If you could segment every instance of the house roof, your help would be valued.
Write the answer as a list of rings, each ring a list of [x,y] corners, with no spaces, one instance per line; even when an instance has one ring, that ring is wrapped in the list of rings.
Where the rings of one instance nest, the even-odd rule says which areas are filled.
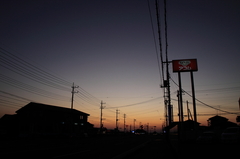
[[[228,119],[224,117],[217,115],[208,119],[209,120],[223,120],[228,121]]]
[[[194,124],[195,123],[199,125],[201,124],[201,123],[193,121],[194,120],[187,120],[183,122],[186,123],[193,123]]]
[[[79,111],[75,109],[73,109],[57,106],[50,105],[38,103],[32,102],[31,102],[28,104],[16,111],[16,113],[19,113],[27,111],[45,110],[50,111],[54,111],[61,112],[70,113],[79,114],[84,115],[82,114],[89,116],[89,114]]]

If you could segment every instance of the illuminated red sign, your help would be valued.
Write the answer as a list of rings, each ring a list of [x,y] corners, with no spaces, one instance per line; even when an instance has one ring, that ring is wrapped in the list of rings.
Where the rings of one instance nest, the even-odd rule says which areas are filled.
[[[198,59],[183,59],[181,60],[173,60],[172,62],[173,72],[187,72],[194,71],[198,71],[197,60]]]

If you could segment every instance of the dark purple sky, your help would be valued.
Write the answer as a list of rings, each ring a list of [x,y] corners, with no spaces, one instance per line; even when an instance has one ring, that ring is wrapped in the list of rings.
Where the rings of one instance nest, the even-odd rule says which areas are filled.
[[[91,114],[91,121],[97,126],[100,112],[99,108],[101,99],[105,102],[105,125],[114,124],[116,107],[120,109],[122,119],[124,112],[127,116],[130,123],[134,119],[144,123],[154,123],[153,118],[162,124],[159,118],[163,119],[164,110],[162,89],[158,87],[161,84],[148,5],[148,0],[100,0],[90,0],[86,1],[80,0],[60,0],[56,1],[48,0],[35,1],[15,0],[0,0],[0,46],[14,55],[51,74],[67,81],[64,86],[66,90],[61,90],[47,86],[19,74],[9,69],[14,69],[12,64],[0,64],[1,75],[0,84],[2,91],[38,102],[69,107],[71,94],[71,83],[75,83],[89,93],[80,91],[75,97],[75,108]],[[168,55],[170,60],[197,58],[199,71],[194,73],[196,97],[205,103],[224,110],[235,113],[239,112],[237,101],[240,95],[240,76],[239,72],[240,64],[240,44],[240,2],[236,0],[171,0],[167,2]],[[14,101],[5,93],[0,94],[8,97],[1,97],[0,104],[1,113],[13,113],[29,101]],[[190,77],[188,73],[182,73],[183,89],[191,93]],[[150,5],[153,21],[154,31],[157,39],[157,27],[155,5],[155,1],[150,0]],[[202,105],[198,103],[198,114],[213,114],[222,113]],[[49,93],[50,98],[24,90],[30,86],[34,86],[33,91],[39,92],[41,88]],[[177,86],[171,81],[172,98],[176,99]],[[162,0],[160,4],[161,22],[163,28],[164,9]],[[177,74],[172,72],[170,67],[171,78],[176,82],[178,81]],[[177,102],[173,100],[174,113],[177,114]],[[236,115],[225,116],[235,122]],[[198,116],[204,123],[209,117]],[[1,52],[1,60],[6,60],[6,55]],[[12,59],[18,67],[23,64]],[[188,96],[184,95],[184,101],[192,99]],[[18,82],[28,84],[21,87]],[[165,52],[165,43],[163,39],[163,46]],[[9,80],[9,78],[17,80],[16,82]],[[161,34],[164,35],[164,27]],[[56,100],[61,97],[62,101]]]

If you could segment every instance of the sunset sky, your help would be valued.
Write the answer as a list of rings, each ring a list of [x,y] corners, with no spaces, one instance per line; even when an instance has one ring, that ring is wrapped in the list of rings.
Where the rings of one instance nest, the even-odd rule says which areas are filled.
[[[126,125],[132,125],[135,118],[137,124],[161,127],[165,120],[164,111],[163,89],[159,87],[162,84],[158,66],[154,37],[157,45],[157,51],[159,55],[156,9],[154,0],[64,0],[0,0],[0,7],[0,94],[0,117],[5,114],[11,114],[31,101],[70,108],[71,104],[71,87],[73,83],[77,86],[74,98],[74,108],[89,114],[89,122],[99,128],[100,116],[100,102],[104,101],[103,118],[104,127],[115,128],[116,111],[118,108],[119,127],[123,129],[124,115],[126,113]],[[197,59],[198,65],[198,71],[193,73],[196,93],[198,121],[202,125],[206,125],[209,118],[216,115],[221,115],[236,123],[236,118],[240,113],[238,101],[240,96],[240,17],[240,0],[167,0],[167,23],[168,57],[169,61],[181,59]],[[177,102],[178,78],[177,73],[172,73],[172,66],[169,65],[171,80],[170,85],[174,116],[174,121],[178,120],[177,114],[178,110]],[[183,95],[185,116],[186,114],[186,103],[187,99],[192,113],[192,100],[188,93],[192,93],[191,88],[190,73],[181,73],[183,89],[187,92]],[[160,0],[159,4],[163,50],[165,54],[164,19],[164,2]]]

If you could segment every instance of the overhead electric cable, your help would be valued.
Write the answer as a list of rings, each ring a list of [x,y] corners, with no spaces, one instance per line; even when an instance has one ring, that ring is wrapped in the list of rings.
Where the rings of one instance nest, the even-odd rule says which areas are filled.
[[[71,92],[70,86],[71,88],[72,83],[60,78],[45,71],[44,70],[37,67],[17,56],[6,50],[1,47],[0,48],[0,65],[1,67],[9,70],[21,76],[25,77],[27,81],[31,80],[40,84],[53,88],[63,91]],[[47,91],[27,84],[3,75],[0,75],[0,78],[1,82],[5,83],[12,86],[27,92],[33,93],[41,96],[64,101],[69,101],[68,97],[64,97],[64,96]],[[79,86],[79,91],[80,93],[78,97],[83,100],[83,99],[90,104],[94,105],[98,105],[100,100],[95,97],[82,88],[80,87]]]
[[[159,11],[159,7],[158,7],[159,5],[157,0],[155,1],[156,9],[157,23],[158,32],[158,36],[160,49],[160,57],[161,63],[162,73],[161,71],[162,79],[162,83],[164,79],[165,79],[164,76],[164,65],[163,56],[162,45],[161,30],[160,20]]]
[[[21,105],[18,105],[20,104],[13,101],[6,100],[2,99],[0,99],[0,101],[1,105],[0,106],[2,105],[6,105],[7,106],[10,102],[10,107],[14,105],[17,107],[21,107]]]
[[[148,6],[149,12],[151,23],[151,25],[153,36],[155,48],[156,53],[157,57],[157,61],[158,67],[160,77],[161,85],[163,80],[162,74],[163,70],[161,72],[160,61],[157,47],[155,34],[154,30],[152,17],[150,5],[149,0],[148,1]],[[160,51],[161,49],[160,53],[160,55],[162,51],[161,44],[161,40],[159,40],[160,46]],[[162,67],[163,69],[163,64],[161,61]],[[161,60],[162,62],[162,58],[161,56]],[[160,36],[159,36],[160,38],[162,37]],[[160,30],[159,31],[160,33]]]
[[[98,104],[90,99],[84,95],[83,96],[82,92],[78,92],[80,93],[76,94],[77,97],[82,100],[91,105],[98,107],[99,106],[99,102]]]
[[[112,108],[111,109],[122,108],[123,107],[127,107],[139,105],[143,104],[154,101],[155,100],[163,98],[164,97],[159,97],[145,101],[137,103],[126,105],[121,106],[111,107]],[[106,109],[110,109],[110,108],[106,108]]]
[[[165,23],[165,46],[166,44],[165,48],[166,58],[166,62],[168,62],[168,42],[167,27],[167,11],[166,4],[166,0],[164,0],[164,15],[165,19],[164,17]]]
[[[17,98],[28,101],[33,101],[30,99],[24,98],[10,93],[3,91],[0,90],[0,93],[4,94]]]
[[[16,99],[16,98],[3,95],[1,95],[1,98],[10,99],[12,101],[24,102],[25,103],[27,101],[20,99]],[[1,100],[1,99],[0,98],[0,100]]]
[[[72,84],[71,83],[67,81],[53,75],[39,68],[24,60],[15,55],[10,52],[6,50],[1,47],[0,48],[0,49],[4,51],[1,51],[3,54],[11,59],[15,59],[13,60],[24,66],[31,68],[32,70],[33,71],[40,74],[46,78],[56,82],[62,85],[64,85],[68,87],[68,86]]]
[[[202,104],[203,104],[203,105],[216,110],[230,114],[240,114],[238,113],[234,113],[223,110],[219,108],[217,108],[213,106],[211,106],[201,101],[196,98],[195,100]],[[190,96],[191,98],[192,96],[192,95],[184,90],[183,88],[182,91],[183,92]],[[171,81],[172,80],[174,84],[178,86],[178,85],[171,77]]]
[[[0,81],[7,84],[18,88],[25,91],[36,94],[42,96],[49,98],[55,99],[63,101],[68,101],[69,99],[69,98],[58,94],[52,93],[48,91],[34,87],[29,85],[16,80],[1,74],[0,75]]]
[[[85,94],[83,95],[89,98],[95,102],[96,103],[97,103],[98,105],[101,100],[95,97],[82,88],[80,87],[77,88],[79,92],[82,92],[82,94]]]
[[[53,88],[58,89],[65,91],[70,91],[70,89],[59,85],[42,77],[35,73],[30,71],[29,70],[27,67],[23,68],[24,67],[20,66],[9,60],[4,59],[0,59],[1,61],[0,65],[5,68],[10,70],[22,76],[37,82],[48,86]]]

